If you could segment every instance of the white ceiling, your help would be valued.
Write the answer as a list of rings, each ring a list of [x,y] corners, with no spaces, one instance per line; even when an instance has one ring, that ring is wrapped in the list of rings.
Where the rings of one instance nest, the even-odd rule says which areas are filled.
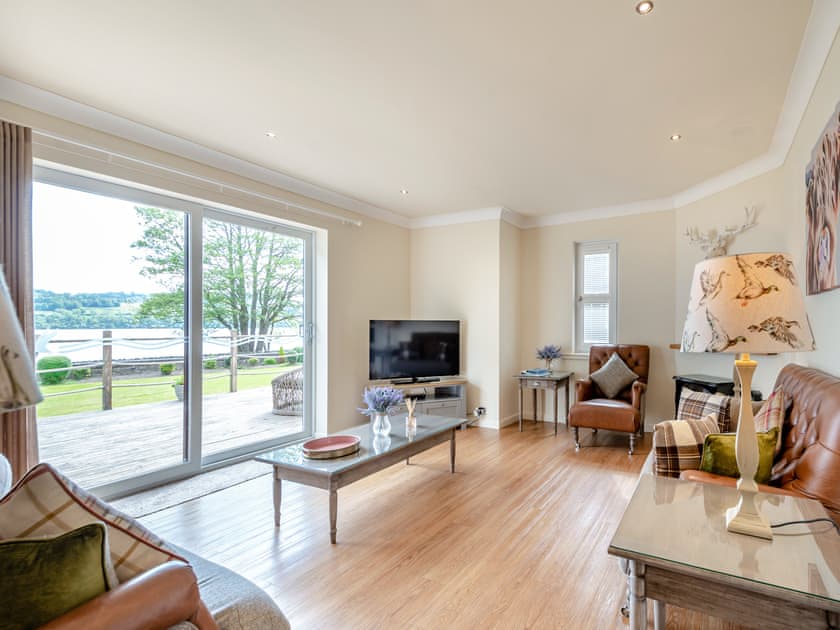
[[[150,0],[126,4],[110,0],[0,0],[4,29],[0,44],[0,74],[408,217],[413,218],[501,205],[526,216],[552,215],[672,196],[767,152],[773,138],[812,5],[811,0],[659,0],[653,13],[643,18],[634,13],[635,0],[423,0],[290,1],[286,0]],[[674,132],[684,135],[679,143],[668,140]]]

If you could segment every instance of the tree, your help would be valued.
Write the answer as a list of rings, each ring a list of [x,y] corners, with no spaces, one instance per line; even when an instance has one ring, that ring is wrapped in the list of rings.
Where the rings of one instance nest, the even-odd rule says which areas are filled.
[[[249,342],[241,347],[246,352],[266,351],[269,345],[263,336],[272,334],[277,324],[301,322],[303,272],[302,263],[302,240],[229,222],[205,219],[203,242],[203,303],[205,328],[222,327],[248,337]],[[153,279],[167,291],[149,297],[142,305],[140,311],[145,316],[171,317],[175,309],[183,312],[185,247],[185,224],[183,215],[178,212],[145,207],[135,207],[143,231],[142,237],[131,245],[143,253],[139,258],[144,261],[143,275]]]

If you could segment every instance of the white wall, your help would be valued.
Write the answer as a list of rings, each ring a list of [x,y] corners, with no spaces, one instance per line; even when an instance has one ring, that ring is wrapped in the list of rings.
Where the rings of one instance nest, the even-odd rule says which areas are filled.
[[[676,340],[674,336],[674,213],[669,211],[608,219],[588,221],[522,230],[521,292],[522,302],[520,334],[521,347],[520,362],[521,366],[538,366],[534,349],[549,343],[561,345],[564,352],[571,352],[573,343],[575,242],[609,240],[618,242],[618,343],[649,344],[651,351],[649,385],[646,404],[646,422],[649,426],[662,419],[673,417],[673,396],[674,352],[667,347]],[[566,359],[562,365],[582,377],[588,373],[588,355]]]
[[[500,222],[500,233],[499,280],[500,284],[499,311],[499,405],[499,413],[500,425],[504,425],[518,420],[518,381],[513,377],[523,368],[520,363],[521,347],[520,341],[521,333],[521,241],[522,235],[520,229],[506,222]]]
[[[468,378],[467,397],[468,412],[480,405],[487,408],[487,415],[481,424],[489,426],[498,426],[500,415],[499,377],[500,349],[500,276],[500,221],[483,221],[475,223],[412,230],[410,238],[410,307],[412,317],[420,319],[460,319],[463,323],[462,373]]]

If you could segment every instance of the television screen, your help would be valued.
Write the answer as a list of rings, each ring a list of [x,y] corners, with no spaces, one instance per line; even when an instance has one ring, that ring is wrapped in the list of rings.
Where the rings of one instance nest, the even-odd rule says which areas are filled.
[[[370,320],[369,378],[373,380],[384,379],[415,379],[458,375],[460,371],[460,320]]]

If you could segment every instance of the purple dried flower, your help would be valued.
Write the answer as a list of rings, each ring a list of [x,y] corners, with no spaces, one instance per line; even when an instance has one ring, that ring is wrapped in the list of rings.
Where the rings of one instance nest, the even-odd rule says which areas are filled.
[[[537,358],[547,360],[555,359],[561,357],[561,347],[551,344],[543,347],[536,350],[536,354]]]
[[[374,413],[387,413],[392,409],[400,405],[403,400],[403,391],[389,387],[375,387],[370,389],[366,388],[363,395],[363,401],[367,404],[367,408],[360,408],[359,411],[365,415],[370,415]]]

